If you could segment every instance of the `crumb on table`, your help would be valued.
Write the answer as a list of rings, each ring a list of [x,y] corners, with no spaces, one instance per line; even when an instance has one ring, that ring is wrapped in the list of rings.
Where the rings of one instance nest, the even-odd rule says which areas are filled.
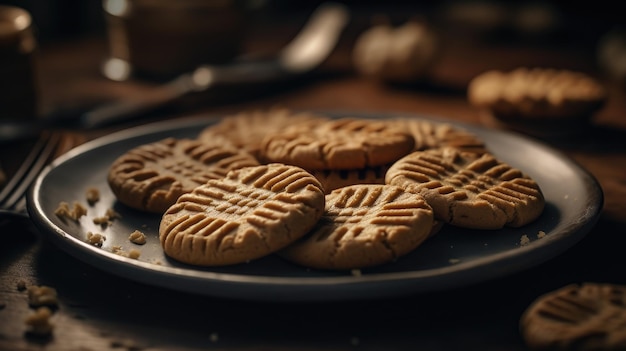
[[[34,307],[41,306],[57,306],[58,302],[57,297],[57,292],[54,288],[47,286],[32,286],[28,288],[28,297],[29,305]]]
[[[100,200],[100,193],[98,189],[94,187],[91,187],[87,189],[86,194],[86,199],[89,204],[89,205],[93,205]]]
[[[54,328],[54,326],[50,321],[52,315],[52,311],[47,307],[40,307],[35,310],[35,312],[27,317],[25,321],[26,325],[30,327],[29,332],[36,335],[41,336],[47,336],[51,334]]]

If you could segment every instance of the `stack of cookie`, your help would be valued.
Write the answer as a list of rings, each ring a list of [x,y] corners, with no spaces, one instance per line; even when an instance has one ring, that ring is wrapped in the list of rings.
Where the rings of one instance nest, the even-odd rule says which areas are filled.
[[[385,264],[411,252],[446,225],[485,230],[499,229],[505,226],[520,227],[536,219],[543,211],[544,199],[540,188],[533,179],[495,158],[480,138],[467,131],[448,124],[400,117],[386,120],[349,117],[338,118],[277,108],[266,111],[255,111],[229,116],[201,131],[195,140],[168,139],[136,148],[119,157],[110,168],[109,185],[119,201],[133,208],[161,214],[159,233],[164,252],[172,258],[192,265],[213,266],[245,263],[274,253],[291,262],[310,268],[332,270],[355,269]]]

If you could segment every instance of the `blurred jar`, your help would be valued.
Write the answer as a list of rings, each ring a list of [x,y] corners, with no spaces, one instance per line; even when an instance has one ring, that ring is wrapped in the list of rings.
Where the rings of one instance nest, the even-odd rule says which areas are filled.
[[[104,75],[113,80],[125,80],[131,75],[157,79],[169,79],[181,73],[192,70],[199,64],[219,64],[231,60],[241,52],[243,40],[246,32],[248,11],[254,4],[258,5],[262,2],[256,1],[228,0],[102,0],[108,29],[110,56],[103,68]]]
[[[34,57],[37,45],[32,26],[32,18],[28,11],[18,7],[4,5],[0,5],[0,118],[20,119],[25,118],[36,118],[38,111],[37,103],[38,98]]]

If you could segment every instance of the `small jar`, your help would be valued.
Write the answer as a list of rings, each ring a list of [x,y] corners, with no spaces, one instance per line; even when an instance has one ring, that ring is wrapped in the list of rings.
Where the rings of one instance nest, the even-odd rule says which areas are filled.
[[[231,60],[240,53],[246,27],[246,10],[244,1],[226,0],[104,0],[103,5],[108,29],[110,55],[103,68],[104,75],[113,80],[125,80],[131,75],[159,79],[169,79],[179,74],[192,70],[201,64],[219,64]]]

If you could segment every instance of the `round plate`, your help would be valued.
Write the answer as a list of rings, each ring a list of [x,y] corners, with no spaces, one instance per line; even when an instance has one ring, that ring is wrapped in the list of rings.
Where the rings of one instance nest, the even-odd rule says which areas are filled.
[[[541,187],[546,200],[546,209],[536,221],[522,228],[495,230],[469,230],[447,226],[411,253],[389,264],[358,271],[327,272],[308,269],[294,265],[272,255],[244,264],[214,268],[196,267],[177,262],[164,255],[158,239],[159,215],[142,213],[128,208],[117,202],[107,183],[108,168],[113,161],[131,148],[168,137],[196,137],[201,129],[219,120],[215,118],[191,118],[157,123],[126,130],[84,144],[59,158],[41,173],[28,195],[29,213],[36,226],[53,242],[68,253],[89,264],[125,278],[161,287],[211,296],[256,300],[338,300],[388,297],[449,289],[505,276],[539,264],[563,252],[584,237],[597,221],[603,202],[603,193],[596,179],[570,159],[546,145],[520,135],[424,116],[407,116],[437,122],[446,122],[474,133],[484,140],[490,150],[501,160],[531,176]],[[78,223],[60,220],[54,213],[60,202],[81,202],[87,207],[86,190],[93,187],[99,189],[101,198]],[[106,228],[93,224],[93,218],[104,214],[110,207],[122,215]],[[141,246],[131,243],[128,238],[135,229],[147,234],[147,243]],[[101,248],[87,243],[88,232],[104,234],[106,238]],[[136,248],[141,254],[136,260],[112,252],[119,247],[124,253]],[[399,116],[350,113],[351,117],[386,118]],[[522,237],[530,239],[529,243],[523,242]],[[345,115],[335,113],[336,118]]]

